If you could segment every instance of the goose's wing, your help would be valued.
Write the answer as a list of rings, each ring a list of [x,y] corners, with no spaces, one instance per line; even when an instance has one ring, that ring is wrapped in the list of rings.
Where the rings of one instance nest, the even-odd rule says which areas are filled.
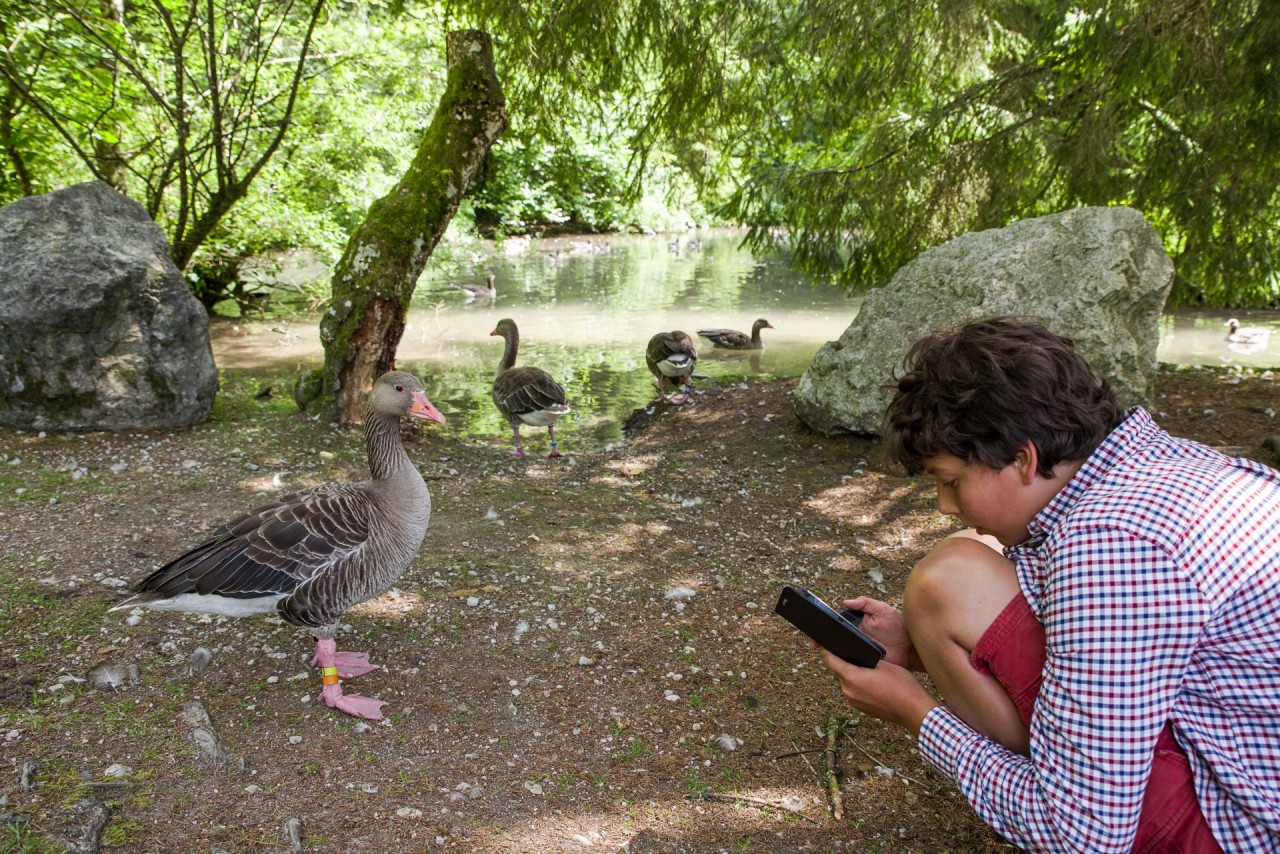
[[[658,366],[679,351],[679,344],[674,333],[658,333],[651,338],[646,349],[646,363],[651,372],[657,375],[661,374]]]
[[[729,329],[700,329],[697,334],[710,340],[715,344],[720,346],[740,348],[750,344],[750,337],[741,331]]]
[[[360,551],[369,538],[370,512],[363,488],[329,485],[320,489],[293,494],[249,512],[220,527],[212,538],[190,550],[142,580],[134,588],[138,601],[168,599],[189,593],[245,599],[292,593],[302,583]]]
[[[567,397],[562,387],[544,370],[529,366],[510,368],[496,378],[493,389],[493,396],[495,403],[501,411],[514,415],[560,408],[567,404]]]
[[[687,334],[677,330],[672,332],[655,335],[650,341],[646,351],[646,362],[651,372],[658,376],[684,375],[692,372],[697,360],[697,352],[692,340]]]

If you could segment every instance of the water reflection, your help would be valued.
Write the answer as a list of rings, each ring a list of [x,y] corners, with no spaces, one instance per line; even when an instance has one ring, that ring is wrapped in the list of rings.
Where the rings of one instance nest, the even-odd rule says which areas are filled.
[[[488,398],[503,341],[489,335],[500,318],[511,317],[519,324],[522,340],[519,363],[542,366],[566,388],[574,412],[556,428],[566,450],[618,440],[628,415],[656,401],[656,386],[643,361],[647,340],[658,331],[722,327],[749,331],[755,318],[766,317],[775,328],[764,332],[765,351],[746,353],[713,349],[707,340],[698,338],[699,373],[725,384],[747,376],[790,377],[801,375],[823,343],[839,338],[857,313],[859,302],[826,285],[814,285],[793,271],[783,258],[758,258],[740,247],[737,232],[713,232],[674,243],[667,237],[567,238],[513,242],[503,246],[481,243],[434,261],[420,280],[398,356],[399,366],[423,376],[430,398],[448,414],[450,429],[503,444],[508,430]],[[249,372],[289,388],[299,371],[322,363],[316,317],[289,323],[216,322],[212,328],[217,365],[224,370]],[[1170,363],[1267,367],[1279,364],[1280,333],[1267,346],[1246,352],[1226,340],[1228,313],[1178,312],[1161,318],[1158,358]],[[495,299],[468,301],[458,285],[484,283],[486,274],[495,275]],[[1237,313],[1242,325],[1280,329],[1280,312]]]
[[[1280,364],[1280,311],[1258,311],[1248,312],[1223,310],[1214,312],[1179,311],[1162,315],[1159,326],[1160,338],[1156,357],[1162,362],[1182,365],[1231,366],[1250,368],[1274,368]],[[1257,336],[1253,341],[1228,340],[1229,328],[1226,321],[1237,318],[1241,326],[1264,330],[1272,334]]]

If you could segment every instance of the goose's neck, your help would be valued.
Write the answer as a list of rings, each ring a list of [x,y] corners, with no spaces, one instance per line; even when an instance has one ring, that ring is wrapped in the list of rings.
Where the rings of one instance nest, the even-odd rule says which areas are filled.
[[[364,423],[364,431],[366,439],[368,460],[373,480],[388,480],[407,468],[414,468],[403,446],[400,434],[399,419],[394,416],[367,412]]]
[[[757,325],[752,327],[752,333],[751,338],[752,344],[758,346],[761,340],[761,329],[763,328]]]
[[[497,373],[501,374],[514,366],[516,361],[519,345],[519,338],[518,333],[512,331],[504,334],[503,336],[505,343],[503,356],[498,366]]]

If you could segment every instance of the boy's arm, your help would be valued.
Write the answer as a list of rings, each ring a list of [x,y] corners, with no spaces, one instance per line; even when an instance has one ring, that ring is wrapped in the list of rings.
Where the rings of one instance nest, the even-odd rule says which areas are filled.
[[[1132,846],[1157,736],[1167,720],[1183,674],[1209,612],[1201,593],[1179,573],[1163,549],[1127,531],[1096,529],[1070,532],[1052,552],[1053,571],[1043,604],[1047,646],[1044,679],[1031,724],[1031,758],[1024,758],[975,733],[944,708],[932,709],[921,726],[920,750],[933,765],[956,780],[975,810],[998,831],[1022,847],[1067,851],[1128,851]]]

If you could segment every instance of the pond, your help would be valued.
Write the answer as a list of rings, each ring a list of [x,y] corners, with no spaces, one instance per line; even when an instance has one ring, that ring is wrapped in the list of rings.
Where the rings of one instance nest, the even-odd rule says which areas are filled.
[[[859,300],[795,272],[783,257],[758,257],[740,246],[741,232],[708,231],[678,236],[570,237],[471,244],[433,261],[419,281],[406,330],[398,351],[398,366],[422,376],[432,400],[449,418],[449,430],[504,443],[510,432],[490,402],[489,392],[503,342],[490,334],[499,319],[509,317],[516,321],[522,338],[518,364],[542,366],[565,387],[573,413],[556,428],[563,450],[618,441],[628,415],[655,402],[655,385],[643,359],[646,342],[655,333],[674,329],[731,328],[749,332],[754,319],[764,317],[774,326],[761,334],[766,348],[757,354],[714,350],[698,337],[698,373],[725,384],[747,377],[780,378],[800,376],[823,343],[838,339],[858,312]],[[277,387],[288,398],[299,371],[322,364],[317,316],[285,321],[215,321],[211,327],[215,357],[226,381],[248,380]],[[1280,364],[1269,344],[1242,346],[1226,342],[1228,312],[1178,312],[1161,318],[1159,359],[1179,364],[1234,365],[1263,368]],[[1240,324],[1276,330],[1280,347],[1280,312],[1239,312]],[[466,300],[459,284],[484,284],[486,272],[495,275],[494,299]],[[545,451],[545,430],[524,429],[531,453]]]

